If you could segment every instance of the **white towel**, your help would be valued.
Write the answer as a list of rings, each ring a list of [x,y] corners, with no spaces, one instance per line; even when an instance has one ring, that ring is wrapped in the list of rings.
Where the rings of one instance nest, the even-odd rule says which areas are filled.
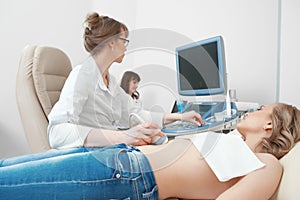
[[[211,132],[207,132],[203,133],[190,135],[179,136],[175,138],[190,139],[199,151],[215,174],[219,181],[224,182],[236,177],[243,176],[253,171],[263,167],[265,164],[261,162],[242,139],[239,135],[235,134],[226,134]]]

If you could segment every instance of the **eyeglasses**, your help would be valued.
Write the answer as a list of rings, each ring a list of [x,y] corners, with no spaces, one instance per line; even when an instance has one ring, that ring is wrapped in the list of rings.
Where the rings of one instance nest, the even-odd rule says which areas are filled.
[[[119,36],[119,39],[123,40],[125,48],[126,47],[127,47],[129,43],[129,40],[124,38],[120,38]]]

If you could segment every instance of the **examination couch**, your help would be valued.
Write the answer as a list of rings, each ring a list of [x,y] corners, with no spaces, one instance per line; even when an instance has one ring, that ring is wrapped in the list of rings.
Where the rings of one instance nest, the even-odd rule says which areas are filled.
[[[23,51],[19,66],[17,77],[16,92],[18,107],[26,137],[30,148],[33,153],[46,151],[50,149],[47,137],[47,129],[48,121],[47,116],[58,99],[62,88],[67,77],[72,69],[70,60],[64,52],[56,48],[44,46],[27,46]],[[274,200],[300,200],[300,192],[298,182],[300,179],[300,145],[299,143],[286,155],[280,161],[284,168],[284,171],[281,182],[276,192],[271,199]]]

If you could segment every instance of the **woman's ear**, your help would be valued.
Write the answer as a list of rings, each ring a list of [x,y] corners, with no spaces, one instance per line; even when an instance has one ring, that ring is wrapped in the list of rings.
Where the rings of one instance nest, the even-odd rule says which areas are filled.
[[[272,122],[270,121],[268,122],[267,123],[263,128],[265,131],[271,131],[273,127]]]
[[[112,40],[107,43],[110,49],[113,49],[114,48],[115,42],[116,41]]]

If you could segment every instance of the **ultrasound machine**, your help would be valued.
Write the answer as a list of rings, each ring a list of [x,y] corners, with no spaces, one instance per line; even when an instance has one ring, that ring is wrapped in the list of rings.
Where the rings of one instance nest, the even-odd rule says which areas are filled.
[[[204,96],[212,97],[218,95],[223,97],[221,101],[198,101],[198,100],[187,102],[184,106],[183,110],[179,110],[179,112],[185,112],[193,110],[201,114],[203,121],[203,125],[199,126],[189,122],[177,121],[163,127],[162,132],[169,136],[173,136],[185,134],[191,134],[208,131],[220,131],[232,126],[237,123],[238,117],[238,110],[235,103],[230,100],[227,88],[227,81],[224,48],[223,40],[221,36],[214,37],[203,40],[182,46],[176,48],[176,64],[178,88],[179,95],[193,97]]]

